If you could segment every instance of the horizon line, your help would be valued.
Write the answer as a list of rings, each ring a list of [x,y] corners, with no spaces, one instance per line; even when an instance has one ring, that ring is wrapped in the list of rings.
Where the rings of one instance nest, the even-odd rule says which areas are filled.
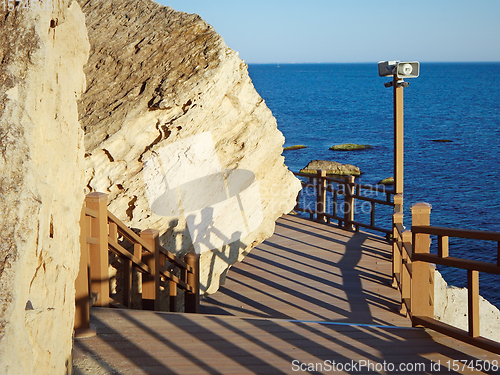
[[[379,62],[371,61],[363,61],[347,62],[349,61],[343,62],[249,62],[245,61],[246,64],[261,65],[278,65],[311,64],[376,64]],[[425,61],[419,60],[420,63],[461,63],[465,64],[470,63],[500,63],[500,61]]]

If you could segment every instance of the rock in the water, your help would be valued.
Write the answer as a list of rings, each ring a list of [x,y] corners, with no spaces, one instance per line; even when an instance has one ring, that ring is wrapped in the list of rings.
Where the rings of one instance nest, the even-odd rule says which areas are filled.
[[[389,177],[387,178],[386,178],[378,182],[378,184],[385,185],[394,185],[394,177]]]
[[[328,149],[335,151],[352,151],[369,149],[373,146],[369,145],[365,145],[348,143],[347,144],[343,144],[335,145],[332,146]]]
[[[304,145],[294,145],[292,146],[284,147],[284,149],[285,151],[290,150],[294,150],[303,149],[307,147]]]
[[[349,164],[344,164],[337,162],[333,161],[317,160],[313,160],[304,168],[299,171],[302,173],[316,174],[318,170],[325,170],[328,175],[347,175],[360,176],[361,172],[359,168],[353,165]]]
[[[227,269],[254,246],[273,234],[276,219],[293,209],[300,183],[286,167],[282,155],[283,135],[278,131],[275,118],[255,90],[248,75],[247,66],[211,27],[197,15],[182,13],[148,0],[79,0],[86,17],[92,53],[85,69],[88,87],[80,103],[80,118],[85,130],[87,185],[90,190],[109,193],[109,209],[129,226],[141,229],[154,228],[160,230],[162,245],[170,251],[183,253],[195,250],[201,254],[201,288],[208,293],[216,291]]]
[[[83,132],[78,121],[77,98],[85,86],[83,67],[87,59],[89,46],[84,17],[76,1],[60,0],[52,2],[53,10],[36,10],[41,3],[33,1],[31,10],[8,11],[7,6],[14,5],[14,1],[0,5],[0,146],[1,181],[0,186],[0,370],[0,374],[66,374],[71,372],[72,337],[75,313],[75,280],[78,270],[80,250],[80,214],[84,197],[84,159]]]

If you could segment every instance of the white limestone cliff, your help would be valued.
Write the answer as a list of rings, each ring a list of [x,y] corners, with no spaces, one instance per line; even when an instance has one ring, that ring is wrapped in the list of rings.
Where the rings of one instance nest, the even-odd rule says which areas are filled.
[[[80,102],[80,120],[85,130],[87,190],[109,193],[110,210],[128,225],[139,229],[154,228],[160,230],[162,244],[170,251],[184,253],[190,251],[201,253],[201,287],[208,294],[216,291],[229,266],[241,258],[254,246],[272,235],[276,218],[292,210],[300,184],[284,164],[282,153],[283,137],[272,114],[254,88],[248,74],[246,64],[224,42],[214,29],[198,16],[175,11],[148,0],[119,0],[108,2],[93,0],[79,0],[85,14],[91,46],[90,58],[85,68],[88,88]]]
[[[15,2],[5,2],[0,9],[0,157],[0,374],[62,374],[71,371],[71,355],[74,314],[74,287],[79,256],[79,220],[84,195],[83,150],[83,133],[78,122],[77,97],[83,91],[85,83],[83,64],[87,61],[89,45],[83,15],[78,4],[70,0],[52,1],[52,9],[8,9]]]
[[[460,288],[452,286],[448,286],[447,282],[444,280],[440,272],[436,270],[434,280],[434,299],[435,303],[434,310],[434,318],[438,320],[466,331],[468,330],[468,292],[467,288]],[[484,337],[495,341],[500,342],[500,310],[481,296],[479,298],[479,307],[480,335]]]

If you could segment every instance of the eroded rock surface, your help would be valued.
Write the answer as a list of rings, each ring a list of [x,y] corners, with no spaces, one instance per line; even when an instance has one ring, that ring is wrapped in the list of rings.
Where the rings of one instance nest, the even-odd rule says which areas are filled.
[[[109,193],[109,209],[129,226],[141,229],[152,228],[160,229],[162,245],[174,252],[201,251],[201,285],[205,292],[214,292],[226,270],[245,253],[273,233],[275,219],[292,210],[300,184],[285,166],[281,155],[284,138],[277,128],[274,117],[254,88],[247,73],[247,66],[224,42],[214,29],[198,16],[183,13],[147,0],[111,1],[79,0],[86,17],[92,54],[85,69],[88,87],[80,103],[80,119],[85,131],[87,186],[89,190]]]
[[[0,3],[0,167],[0,360],[0,374],[64,374],[70,369],[75,299],[74,285],[79,257],[79,219],[84,196],[83,145],[83,133],[78,122],[77,98],[86,85],[82,67],[87,60],[89,46],[83,15],[78,4],[70,0],[61,0],[52,3],[54,9],[34,10],[23,9],[8,11],[13,2]]]
[[[304,168],[299,171],[302,173],[316,174],[318,170],[325,170],[328,175],[347,175],[360,176],[361,172],[359,168],[351,164],[344,164],[337,162],[333,161],[319,160],[313,160]]]
[[[370,145],[355,144],[349,143],[345,143],[347,144],[340,144],[331,146],[329,149],[333,151],[353,151],[364,150],[372,148],[372,146]]]
[[[445,323],[467,331],[468,329],[468,292],[467,288],[460,288],[448,285],[439,272],[435,270],[434,285],[434,299],[435,303],[434,310],[435,319],[439,320]],[[480,335],[486,338],[500,342],[500,310],[481,296],[479,296],[479,309]]]

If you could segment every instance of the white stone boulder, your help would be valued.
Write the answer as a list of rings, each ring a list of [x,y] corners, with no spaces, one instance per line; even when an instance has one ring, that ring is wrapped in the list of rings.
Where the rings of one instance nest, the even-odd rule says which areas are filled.
[[[80,4],[85,14],[91,46],[90,58],[85,70],[88,88],[80,102],[80,119],[85,131],[87,190],[109,193],[109,209],[129,226],[140,229],[153,228],[160,230],[162,245],[171,251],[179,253],[194,251],[201,254],[201,287],[206,294],[216,291],[229,266],[238,260],[254,246],[272,235],[276,219],[293,209],[300,184],[284,164],[282,154],[284,139],[272,114],[254,88],[248,74],[246,64],[224,42],[214,29],[198,16],[175,11],[148,0],[119,0],[113,1],[81,0]]]
[[[31,9],[8,10],[10,6],[22,7],[26,2],[4,2],[0,9],[0,167],[0,374],[65,374],[71,372],[71,354],[75,307],[75,281],[80,257],[79,238],[80,230],[79,223],[84,194],[84,155],[83,132],[78,121],[77,98],[84,89],[85,81],[83,66],[87,59],[89,47],[84,17],[78,4],[70,0],[51,1],[52,9],[40,8],[41,2],[33,2]]]
[[[447,282],[444,280],[440,272],[436,270],[434,280],[434,299],[435,303],[434,310],[434,318],[445,323],[467,331],[468,329],[468,292],[467,288],[460,288],[452,286],[448,286]],[[486,338],[500,342],[500,310],[481,296],[479,296],[480,326],[480,335]]]

